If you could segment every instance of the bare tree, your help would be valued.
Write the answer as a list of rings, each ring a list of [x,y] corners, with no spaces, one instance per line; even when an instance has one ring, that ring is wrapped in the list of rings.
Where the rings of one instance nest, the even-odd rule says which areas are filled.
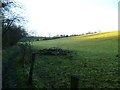
[[[2,42],[3,46],[9,46],[13,45],[18,42],[21,38],[26,36],[27,34],[25,31],[24,26],[26,21],[24,16],[22,15],[24,12],[24,6],[18,2],[17,2],[14,0],[3,0],[1,1],[2,5],[2,9],[0,11],[2,14]]]
[[[8,31],[9,32],[10,29],[9,28],[13,25],[15,25],[23,27],[23,22],[24,24],[26,20],[25,19],[21,14],[25,11],[24,10],[23,5],[22,5],[14,0],[4,0],[0,1],[2,2],[2,7],[1,12],[3,16],[2,26],[3,30],[2,28],[2,33],[3,39],[5,35]]]

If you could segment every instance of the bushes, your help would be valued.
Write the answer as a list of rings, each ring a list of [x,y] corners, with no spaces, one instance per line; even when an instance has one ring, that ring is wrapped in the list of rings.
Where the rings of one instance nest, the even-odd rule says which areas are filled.
[[[27,33],[26,34],[25,30],[20,27],[18,27],[14,25],[9,28],[9,31],[6,32],[8,33],[5,33],[2,37],[2,44],[3,48],[5,48],[15,45],[21,38],[25,37]],[[3,31],[2,33],[4,33],[6,30],[3,28],[2,32]],[[4,27],[6,27],[5,25]]]

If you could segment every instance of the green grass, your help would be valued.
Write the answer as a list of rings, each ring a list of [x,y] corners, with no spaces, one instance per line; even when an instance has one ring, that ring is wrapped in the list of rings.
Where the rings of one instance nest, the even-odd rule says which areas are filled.
[[[118,35],[117,37],[118,32],[116,31],[112,31],[114,32],[108,32],[91,35],[87,35],[71,37],[53,40],[39,41],[33,42],[33,45],[34,49],[38,50],[40,49],[54,47],[58,47],[64,49],[72,50],[72,51],[77,53],[73,55],[74,57],[70,59],[65,57],[51,56],[38,56],[36,60],[34,75],[34,83],[35,87],[45,87],[45,86],[49,87],[52,85],[54,85],[54,87],[70,87],[70,77],[71,75],[75,75],[79,77],[79,87],[82,88],[106,88],[104,87],[110,88],[114,88],[119,87],[118,82],[118,57],[115,56],[118,54]],[[45,76],[46,76],[45,80],[39,76],[43,74]]]
[[[34,41],[32,45],[32,46],[36,51],[40,49],[48,48],[52,47],[56,47],[69,50],[73,52],[73,57],[61,56],[40,55],[37,55],[35,62],[33,77],[33,87],[40,88],[53,88],[51,87],[58,88],[70,88],[70,78],[73,74],[79,78],[79,87],[82,88],[116,88],[120,86],[118,83],[119,78],[118,75],[118,57],[115,56],[118,55],[118,34],[117,30],[112,32],[98,33],[92,35],[92,34],[85,35],[65,38],[52,40]],[[29,61],[31,60],[30,53],[27,53],[25,57],[26,57],[26,63],[24,69],[22,66],[23,62],[22,64],[21,58],[22,54],[21,52],[17,57],[12,60],[12,67],[6,72],[5,77],[5,87],[16,87],[21,88],[30,87],[27,84],[30,65]],[[17,50],[16,48],[12,48],[7,50],[3,50],[3,62],[6,62],[11,55]]]

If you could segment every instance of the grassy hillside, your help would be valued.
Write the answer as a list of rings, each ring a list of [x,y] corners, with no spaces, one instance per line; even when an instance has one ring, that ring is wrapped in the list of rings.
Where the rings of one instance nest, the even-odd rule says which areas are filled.
[[[75,76],[79,78],[79,88],[116,88],[120,86],[119,83],[120,78],[118,76],[118,34],[117,30],[112,32],[108,32],[92,34],[64,38],[52,40],[34,41],[32,44],[33,49],[37,51],[43,49],[54,47],[60,48],[64,51],[61,52],[65,52],[65,50],[67,50],[71,51],[72,56],[66,55],[37,55],[35,62],[33,77],[33,85],[32,87],[41,88],[70,88],[71,78],[71,76]],[[14,88],[12,87],[21,88],[27,88],[32,86],[27,86],[29,72],[31,63],[31,55],[32,51],[28,49],[27,47],[25,52],[23,53],[19,46],[15,46],[15,47],[5,50],[3,50],[3,58],[2,56],[3,61],[2,62],[4,67],[3,68],[3,88],[7,87]],[[24,69],[23,66],[23,62],[24,64]],[[23,58],[24,55],[24,60]]]
[[[72,37],[64,38],[55,40],[39,41],[41,42],[37,41],[33,43],[33,46],[38,49],[43,48],[56,47],[65,48],[63,49],[68,49],[76,51],[89,53],[94,55],[94,57],[97,53],[98,55],[102,54],[106,55],[110,54],[114,55],[112,54],[116,55],[118,52],[118,32],[116,31],[112,32],[109,32],[94,34],[85,35]],[[83,54],[82,52],[81,54]],[[88,55],[87,53],[86,55]]]
[[[112,31],[114,32],[108,32],[92,34],[71,37],[53,40],[39,41],[33,42],[33,47],[38,50],[40,49],[54,47],[58,47],[63,49],[67,49],[72,51],[76,53],[73,56],[73,58],[69,58],[56,56],[38,56],[36,60],[34,78],[35,79],[34,83],[36,86],[37,87],[44,87],[49,84],[54,85],[54,87],[62,87],[67,86],[65,87],[70,87],[70,77],[71,75],[75,75],[79,77],[79,87],[84,88],[90,88],[88,87],[95,88],[103,88],[107,87],[108,88],[112,88],[119,87],[118,82],[118,32],[116,31]],[[41,71],[45,72],[44,73],[43,75],[48,77],[45,80],[41,78],[40,79]]]

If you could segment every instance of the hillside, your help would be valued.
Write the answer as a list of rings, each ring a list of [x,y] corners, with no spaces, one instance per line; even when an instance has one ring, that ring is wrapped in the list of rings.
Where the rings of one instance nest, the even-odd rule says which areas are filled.
[[[105,32],[101,33],[93,34],[78,36],[71,37],[65,38],[54,40],[40,41],[40,42],[38,41],[33,43],[33,46],[38,49],[41,48],[57,47],[63,48],[66,49],[81,51],[85,51],[89,50],[91,52],[93,51],[94,53],[98,52],[97,53],[101,51],[102,53],[102,51],[105,52],[105,51],[109,53],[110,52],[114,52],[114,53],[116,52],[117,54],[118,44],[118,32],[116,31],[112,31],[114,32]]]
[[[53,75],[56,81],[54,82],[59,82],[61,86],[63,84],[63,80],[65,79],[64,83],[69,87],[69,75],[77,75],[80,79],[80,87],[85,88],[91,87],[92,88],[104,88],[106,87],[111,88],[118,87],[118,75],[117,77],[118,69],[118,46],[118,32],[116,31],[112,31],[114,32],[106,32],[93,34],[78,36],[71,37],[59,39],[54,40],[40,41],[33,42],[33,47],[37,49],[38,50],[43,48],[58,47],[64,49],[71,50],[76,53],[71,59],[57,57],[49,56],[45,56],[39,57],[38,56],[36,64],[38,62],[40,63],[36,65],[37,69],[41,67],[42,68],[41,66],[45,67],[49,73],[50,74],[50,71],[55,73],[50,75],[52,75]],[[56,80],[58,79],[57,77],[61,78],[61,81],[60,81]],[[59,68],[57,69],[52,69],[54,68]],[[62,76],[60,73],[62,73],[63,72]],[[59,86],[59,85],[56,85],[56,87]],[[68,76],[68,77],[66,76],[67,74]],[[49,61],[49,65],[48,63]]]
[[[31,49],[30,51],[28,46],[25,52],[22,51],[20,47],[16,45],[16,47],[8,49],[7,51],[3,51],[3,74],[4,72],[3,81],[3,86],[5,87],[9,87],[14,88],[12,87],[22,88],[20,87],[26,88],[30,87],[39,88],[48,88],[46,89],[55,88],[69,88],[70,90],[71,84],[71,76],[76,76],[79,80],[79,88],[120,88],[120,84],[118,83],[120,79],[118,75],[118,57],[119,59],[118,50],[118,34],[117,30],[112,32],[105,32],[93,34],[63,38],[59,39],[50,40],[46,40],[36,41],[32,42],[32,47],[34,51],[38,51],[42,53],[44,52],[47,54],[37,54],[35,58],[35,61],[33,75],[33,82],[32,86],[28,86],[27,81],[28,83],[28,78],[31,65]],[[50,48],[54,47],[56,49],[55,50]]]

